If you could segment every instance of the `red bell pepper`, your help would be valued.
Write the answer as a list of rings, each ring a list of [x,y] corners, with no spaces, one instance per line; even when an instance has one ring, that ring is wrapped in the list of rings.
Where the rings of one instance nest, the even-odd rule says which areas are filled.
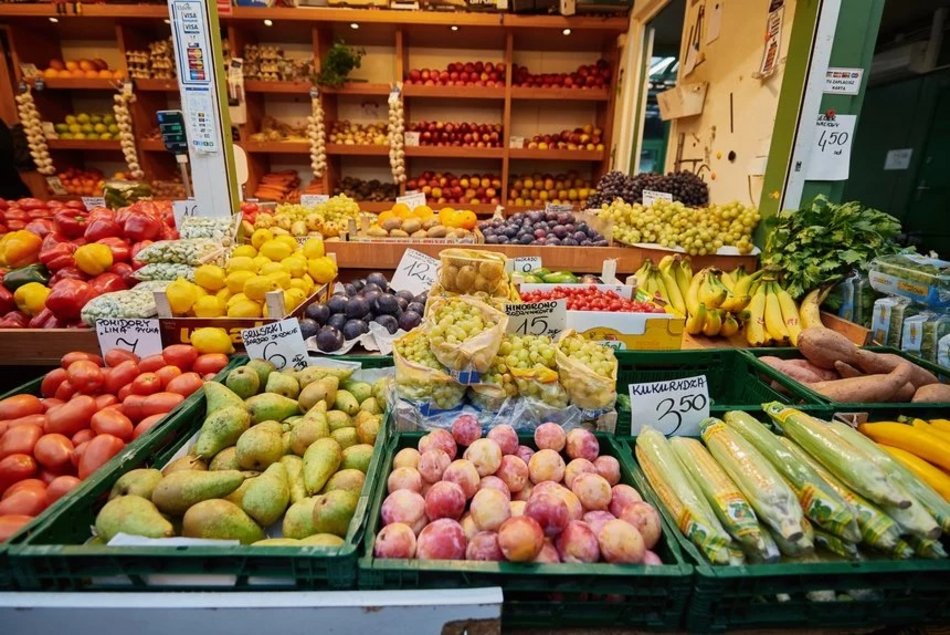
[[[123,226],[123,231],[124,237],[133,242],[139,242],[145,240],[153,240],[157,239],[161,236],[163,225],[160,217],[151,213],[143,211],[131,211],[127,216]]]
[[[105,208],[97,208],[89,214],[84,237],[87,242],[96,242],[109,237],[122,237],[122,228],[115,218],[114,212]]]
[[[131,258],[131,262],[134,268],[140,268],[145,263],[141,263],[136,260],[136,257],[139,252],[146,247],[152,244],[155,241],[149,240],[139,241],[132,245],[130,253]]]
[[[7,221],[21,221],[25,223],[30,220],[28,215],[26,211],[18,207],[14,208],[10,208],[4,212],[4,216]]]
[[[85,211],[85,205],[79,200],[69,200],[61,206],[81,211]]]
[[[76,245],[66,240],[62,235],[52,232],[44,237],[39,256],[40,262],[46,266],[49,271],[57,271],[66,267],[74,267],[75,265],[73,254],[77,248]]]
[[[26,230],[31,232],[42,238],[54,231],[54,225],[52,221],[48,219],[37,218],[30,221],[25,227]]]
[[[127,240],[117,237],[107,237],[94,241],[106,245],[111,249],[114,264],[115,262],[128,262],[131,258],[131,249]]]
[[[17,202],[20,207],[26,210],[32,209],[41,208],[45,209],[47,206],[45,202],[36,198],[28,197],[17,200]]]
[[[44,308],[41,312],[34,316],[27,324],[28,328],[61,328],[63,323],[59,320],[49,308]]]
[[[128,285],[123,279],[122,275],[111,271],[100,274],[89,281],[89,284],[97,295],[116,291],[120,291],[128,289]]]
[[[5,210],[9,207],[8,201],[2,198],[0,198],[0,211]]]
[[[30,320],[30,318],[24,313],[20,311],[11,311],[0,317],[0,328],[26,328]]]
[[[7,226],[9,231],[15,231],[25,229],[26,225],[26,222],[21,220],[8,219]]]
[[[70,208],[68,209],[63,209],[54,215],[54,224],[57,232],[70,239],[78,238],[83,236],[86,229],[89,214]]]
[[[81,310],[89,300],[99,294],[92,285],[80,280],[70,279],[64,279],[52,286],[51,291],[46,300],[46,308],[57,318],[64,321],[77,319],[80,315]]]
[[[48,282],[48,286],[52,287],[60,281],[66,279],[75,279],[85,281],[89,277],[74,266],[67,266],[55,272]]]
[[[16,306],[13,295],[6,287],[0,285],[0,313],[6,314],[12,311],[16,310]]]
[[[110,268],[109,272],[117,274],[121,277],[127,288],[133,287],[139,282],[133,275],[135,270],[133,268],[129,263],[123,262],[117,262]]]

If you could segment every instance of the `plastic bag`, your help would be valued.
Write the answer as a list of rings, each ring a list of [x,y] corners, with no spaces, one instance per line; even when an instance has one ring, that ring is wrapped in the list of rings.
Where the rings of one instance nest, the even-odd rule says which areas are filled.
[[[399,397],[413,403],[424,413],[455,409],[461,405],[465,392],[465,386],[458,384],[451,376],[444,372],[443,367],[430,350],[427,339],[420,327],[411,331],[395,342],[393,353],[395,372],[395,393]]]
[[[427,313],[424,325],[432,352],[439,361],[450,370],[468,374],[472,371],[483,373],[489,369],[503,340],[508,320],[507,315],[478,300],[461,296],[452,298],[441,298],[434,301]],[[478,377],[460,377],[461,383],[478,383]],[[473,332],[477,334],[469,336]]]
[[[157,308],[154,298],[153,292],[157,290],[163,290],[168,283],[164,281],[153,281],[140,284],[133,289],[107,293],[96,297],[86,303],[81,312],[81,319],[86,324],[93,325],[97,320],[119,318],[129,319],[140,318],[149,318],[157,315]]]
[[[136,260],[145,264],[160,263],[170,263],[196,266],[208,263],[223,263],[224,253],[221,242],[208,238],[186,239],[158,241],[140,250],[136,255]]]
[[[555,407],[564,407],[568,405],[569,399],[566,392],[559,382],[556,360],[556,345],[549,337],[543,336],[506,334],[491,367],[481,378],[481,383],[472,386],[469,395],[473,403],[480,407],[495,410],[508,398],[519,396],[535,399]]]
[[[572,403],[586,410],[602,411],[612,408],[616,400],[616,385],[618,366],[611,349],[587,340],[569,328],[562,336],[558,344],[557,363],[560,382],[566,390]],[[584,349],[592,346],[599,346],[610,352],[612,362],[603,374],[597,372],[576,356],[583,354]]]
[[[152,263],[144,266],[134,271],[133,277],[140,281],[166,281],[171,282],[180,277],[187,279],[189,281],[194,282],[195,278],[195,267],[183,264],[167,263]]]
[[[509,280],[506,271],[507,258],[501,253],[459,248],[444,249],[440,254],[441,266],[439,272],[438,285],[446,292],[472,295],[480,292],[492,297],[505,299],[509,297]]]

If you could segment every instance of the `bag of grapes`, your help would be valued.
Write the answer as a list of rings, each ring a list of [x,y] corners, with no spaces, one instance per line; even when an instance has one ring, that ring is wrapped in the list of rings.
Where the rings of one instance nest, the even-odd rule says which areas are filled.
[[[466,389],[445,372],[443,366],[430,350],[428,339],[420,326],[394,341],[393,353],[395,372],[395,392],[397,396],[415,404],[424,415],[457,408],[461,405]]]
[[[432,353],[464,385],[479,383],[480,374],[488,371],[504,339],[508,318],[506,314],[478,300],[463,296],[438,298],[433,302],[426,316],[424,326]]]
[[[566,407],[569,402],[566,392],[560,384],[556,366],[556,346],[551,338],[544,336],[506,334],[489,370],[481,375],[481,383],[470,386],[470,401],[484,410],[498,411],[506,399],[520,396],[541,401],[556,407]]]
[[[585,410],[585,416],[598,416],[613,407],[616,400],[616,384],[618,369],[618,364],[612,349],[587,339],[568,328],[559,340],[556,359],[560,381],[570,397],[572,403]]]
[[[510,293],[509,280],[506,270],[507,259],[505,255],[500,253],[470,249],[450,248],[440,252],[441,265],[437,282],[441,289],[449,293],[469,294],[484,293],[491,297],[507,299]]]

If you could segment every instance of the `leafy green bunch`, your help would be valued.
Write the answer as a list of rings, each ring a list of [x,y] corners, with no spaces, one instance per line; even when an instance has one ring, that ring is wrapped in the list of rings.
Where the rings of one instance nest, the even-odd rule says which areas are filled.
[[[361,60],[365,53],[365,49],[356,49],[346,46],[344,42],[339,41],[330,48],[321,63],[321,69],[316,79],[319,85],[334,87],[341,87],[348,79],[349,73],[361,67]]]

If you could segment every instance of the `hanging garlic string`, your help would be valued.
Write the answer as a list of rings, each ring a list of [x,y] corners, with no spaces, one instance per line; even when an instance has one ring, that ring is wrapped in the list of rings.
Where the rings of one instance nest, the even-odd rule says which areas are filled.
[[[125,89],[114,96],[114,104],[113,108],[119,133],[119,139],[124,158],[131,177],[136,180],[143,179],[145,175],[142,169],[138,158],[135,138],[132,125],[132,119],[129,109],[129,104],[134,103],[136,99],[134,93],[129,89]]]
[[[390,147],[389,156],[392,173],[395,183],[402,183],[406,181],[404,139],[405,127],[404,106],[401,91],[401,86],[397,85],[390,94],[389,103],[388,139]]]
[[[50,176],[55,174],[55,169],[49,151],[41,120],[30,89],[26,88],[23,92],[16,96],[16,100],[19,118],[24,128],[32,158],[38,172],[43,175]]]
[[[323,107],[319,95],[315,89],[311,94],[311,106],[312,114],[308,118],[307,133],[310,144],[311,165],[315,178],[322,178],[327,168],[326,147],[325,149],[326,136]]]

